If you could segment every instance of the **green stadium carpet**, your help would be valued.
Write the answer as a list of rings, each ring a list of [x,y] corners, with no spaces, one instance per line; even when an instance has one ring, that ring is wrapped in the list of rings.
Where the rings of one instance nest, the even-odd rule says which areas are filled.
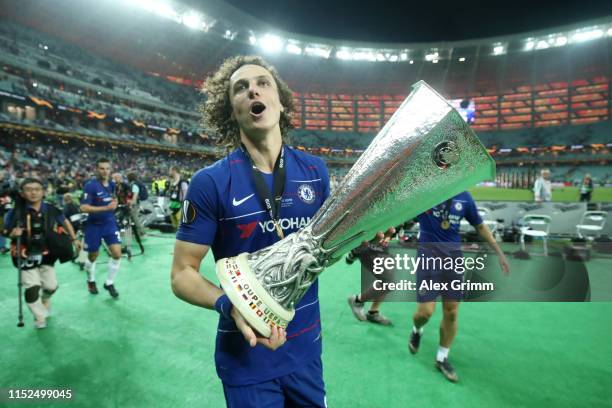
[[[382,327],[354,320],[346,302],[347,295],[359,291],[359,263],[348,266],[340,262],[324,272],[320,279],[320,293],[324,346],[323,362],[329,407],[377,408],[420,406],[437,407],[609,407],[612,400],[612,303],[468,303],[461,305],[458,335],[450,355],[460,377],[458,384],[448,383],[434,367],[440,312],[439,307],[425,331],[420,352],[415,357],[408,352],[407,343],[415,303],[385,303],[382,311],[395,322],[393,327]],[[196,308],[177,299],[171,292],[169,277],[173,236],[163,237],[150,237],[145,241],[146,255],[123,261],[116,284],[121,298],[115,302],[102,288],[107,265],[98,266],[99,295],[93,296],[86,291],[85,274],[75,264],[64,264],[57,267],[60,288],[53,299],[53,313],[46,330],[34,330],[29,310],[24,306],[25,328],[17,328],[16,272],[7,256],[0,257],[0,388],[70,388],[75,395],[72,403],[34,403],[23,406],[93,407],[224,407],[222,386],[215,373],[213,354],[217,315],[213,312]],[[596,268],[600,274],[612,271],[609,261],[591,261],[587,268]],[[214,277],[212,257],[208,257],[203,268],[205,276]],[[3,401],[2,406],[19,406]]]

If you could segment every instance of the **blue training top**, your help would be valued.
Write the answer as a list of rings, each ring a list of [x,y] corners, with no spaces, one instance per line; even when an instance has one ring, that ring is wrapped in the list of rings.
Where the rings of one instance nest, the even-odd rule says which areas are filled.
[[[235,256],[243,252],[253,252],[271,245],[279,240],[272,220],[256,191],[249,159],[241,149],[236,149],[226,157],[210,166],[198,171],[193,177],[184,202],[181,224],[177,233],[178,240],[210,246],[215,260]],[[274,352],[260,345],[251,348],[237,329],[233,320],[220,316],[216,342],[215,360],[218,375],[227,385],[248,385],[266,381],[286,375],[321,355],[321,330],[317,280],[295,307],[295,316],[287,328],[287,342]],[[280,212],[280,225],[286,236],[307,224],[329,195],[329,176],[324,162],[319,158],[284,146],[285,152],[286,179]],[[269,190],[273,192],[273,174],[263,174]]]

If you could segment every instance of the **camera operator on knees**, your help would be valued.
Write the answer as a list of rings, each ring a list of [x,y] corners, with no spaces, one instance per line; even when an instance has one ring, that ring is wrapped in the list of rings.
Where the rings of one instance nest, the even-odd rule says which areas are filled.
[[[25,288],[24,297],[26,302],[35,319],[35,327],[41,329],[46,327],[46,319],[50,314],[50,299],[58,287],[54,264],[58,258],[62,263],[70,260],[74,255],[73,244],[80,250],[80,244],[77,240],[73,227],[58,208],[51,204],[44,202],[44,187],[40,180],[32,178],[27,178],[20,184],[20,195],[24,202],[19,201],[15,203],[15,208],[6,213],[3,234],[11,238],[11,251],[14,265],[20,269],[20,281]],[[21,237],[20,254],[17,254],[17,237]],[[69,237],[64,232],[68,233]]]

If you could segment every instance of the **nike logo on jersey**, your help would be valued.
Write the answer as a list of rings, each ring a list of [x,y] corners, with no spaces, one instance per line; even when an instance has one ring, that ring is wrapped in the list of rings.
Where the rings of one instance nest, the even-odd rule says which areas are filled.
[[[238,206],[245,202],[246,201],[253,196],[254,196],[254,194],[250,194],[252,195],[247,196],[240,200],[236,200],[236,198],[234,197],[232,202],[233,206]]]

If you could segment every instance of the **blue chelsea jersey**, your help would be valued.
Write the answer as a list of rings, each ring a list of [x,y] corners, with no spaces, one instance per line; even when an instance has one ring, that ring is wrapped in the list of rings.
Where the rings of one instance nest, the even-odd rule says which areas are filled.
[[[177,233],[178,240],[210,246],[215,260],[238,255],[243,252],[253,252],[271,245],[279,240],[274,224],[256,191],[250,161],[241,149],[237,149],[226,157],[212,165],[197,172],[192,179],[183,207],[181,224]],[[246,385],[273,379],[287,374],[321,354],[321,329],[318,299],[318,283],[316,280],[295,308],[296,314],[287,329],[287,343],[274,352],[259,345],[252,349],[237,329],[233,320],[220,317],[217,336],[215,358],[218,375],[226,383],[232,385]],[[296,231],[308,223],[329,195],[329,177],[325,164],[321,159],[285,146],[286,179],[281,205],[279,222],[285,236]],[[273,174],[263,174],[269,190],[273,192]]]
[[[426,243],[432,243],[436,242],[447,243],[460,243],[461,239],[459,233],[461,219],[465,218],[472,226],[480,225],[483,221],[479,214],[475,203],[469,192],[462,192],[455,196],[448,202],[444,202],[421,214],[417,217],[420,229],[419,242]],[[444,220],[446,214],[448,214],[449,229],[442,229],[441,224]]]
[[[112,201],[115,191],[115,182],[109,181],[107,187],[94,177],[85,184],[81,204],[86,204],[97,207],[107,206]],[[106,224],[115,221],[114,212],[113,210],[96,213],[89,213],[87,219],[87,223],[94,224]]]

